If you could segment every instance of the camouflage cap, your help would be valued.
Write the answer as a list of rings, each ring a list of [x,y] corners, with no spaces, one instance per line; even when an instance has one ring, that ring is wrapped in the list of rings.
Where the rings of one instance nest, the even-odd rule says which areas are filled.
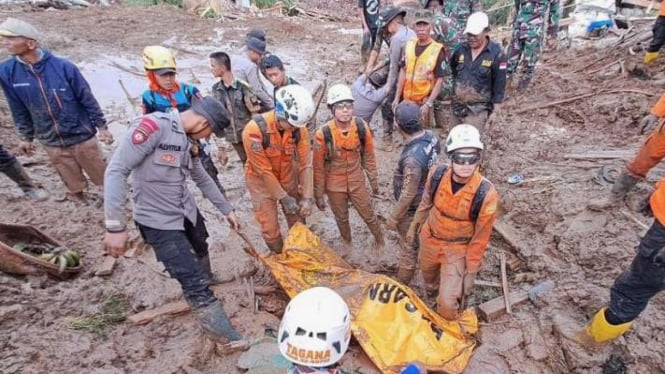
[[[425,9],[421,9],[421,10],[416,11],[414,15],[414,24],[422,23],[431,24],[432,24],[433,13],[429,10]]]
[[[399,16],[405,17],[408,12],[400,7],[394,6],[388,6],[381,11],[377,20],[377,27],[380,28],[385,27],[389,23],[395,18]]]

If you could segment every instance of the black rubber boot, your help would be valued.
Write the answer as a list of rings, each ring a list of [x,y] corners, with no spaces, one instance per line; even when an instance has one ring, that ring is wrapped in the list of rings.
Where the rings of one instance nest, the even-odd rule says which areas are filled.
[[[19,188],[23,191],[25,195],[35,200],[40,201],[46,200],[48,198],[48,194],[40,190],[36,187],[31,179],[22,166],[19,161],[16,161],[3,170],[5,174],[17,184]]]
[[[215,285],[225,283],[233,280],[232,276],[230,280],[224,280],[219,277],[212,272],[211,268],[211,264],[210,260],[209,255],[207,255],[203,257],[198,258],[201,262],[203,268],[208,278],[210,286],[211,285]]]
[[[613,187],[609,196],[605,196],[601,198],[592,200],[588,205],[588,208],[595,211],[601,211],[610,208],[625,198],[627,194],[637,183],[639,179],[630,175],[627,171],[623,171],[617,179]]]
[[[221,343],[227,343],[230,341],[235,341],[242,340],[243,337],[238,333],[232,325],[221,304],[219,301],[215,301],[214,303],[204,307],[195,308],[194,313],[201,326],[208,335],[213,339]]]

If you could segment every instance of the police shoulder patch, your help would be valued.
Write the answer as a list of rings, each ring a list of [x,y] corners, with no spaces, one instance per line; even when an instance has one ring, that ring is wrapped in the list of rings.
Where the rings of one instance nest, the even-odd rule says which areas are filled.
[[[148,117],[143,117],[138,126],[134,130],[131,137],[133,144],[138,145],[144,143],[150,136],[152,134],[158,131],[159,127],[156,122],[152,119]]]

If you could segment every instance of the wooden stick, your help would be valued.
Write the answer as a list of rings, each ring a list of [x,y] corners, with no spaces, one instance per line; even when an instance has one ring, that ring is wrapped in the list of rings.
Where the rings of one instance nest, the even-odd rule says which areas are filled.
[[[594,74],[603,70],[615,64],[620,63],[624,61],[624,59],[618,59],[597,69],[590,71],[586,74]]]
[[[623,215],[637,224],[642,228],[646,230],[650,229],[649,228],[649,226],[641,221],[636,217],[627,211],[625,210],[621,210],[621,212]]]
[[[589,97],[603,94],[626,93],[632,93],[641,94],[647,96],[654,96],[655,93],[639,90],[633,89],[615,89],[611,90],[601,90],[598,92],[583,94],[575,96],[569,98],[546,103],[537,104],[518,111],[514,112],[516,114],[520,114],[531,111],[537,109],[542,109],[547,108],[558,105],[563,104],[569,103],[577,100]]]
[[[122,79],[119,78],[118,81],[122,89],[125,94],[127,99],[132,106],[133,108],[136,104],[132,98],[130,94],[124,84],[122,80]]]
[[[498,283],[489,281],[480,280],[476,280],[475,283],[476,285],[489,287],[502,288],[502,285]]]
[[[500,253],[500,266],[501,270],[502,286],[507,314],[512,314],[511,307],[510,294],[510,290],[508,284],[507,274],[506,269],[506,255],[502,250]]]
[[[115,67],[121,70],[134,75],[144,78],[146,77],[146,74],[141,72],[136,71],[126,67],[112,60],[108,63]]]

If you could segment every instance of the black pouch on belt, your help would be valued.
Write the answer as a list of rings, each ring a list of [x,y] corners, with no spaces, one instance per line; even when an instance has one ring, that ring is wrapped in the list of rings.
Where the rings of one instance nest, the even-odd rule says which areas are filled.
[[[459,118],[465,117],[467,116],[469,112],[469,108],[466,104],[460,103],[453,103],[452,106],[452,110],[454,115]]]

